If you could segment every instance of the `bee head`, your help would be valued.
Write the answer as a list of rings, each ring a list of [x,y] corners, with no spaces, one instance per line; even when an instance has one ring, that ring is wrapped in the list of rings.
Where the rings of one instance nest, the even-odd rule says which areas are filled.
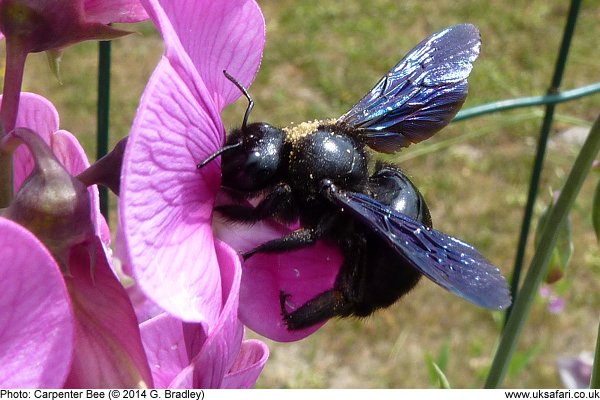
[[[222,160],[222,186],[241,191],[253,191],[262,189],[271,184],[278,175],[280,169],[284,139],[284,132],[280,129],[265,123],[254,123],[232,132],[221,152]]]

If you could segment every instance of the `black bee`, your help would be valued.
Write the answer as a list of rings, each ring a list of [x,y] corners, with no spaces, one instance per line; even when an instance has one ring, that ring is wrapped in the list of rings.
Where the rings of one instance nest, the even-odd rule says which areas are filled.
[[[421,275],[477,305],[492,309],[503,309],[511,303],[506,284],[499,270],[469,244],[433,229],[429,210],[420,192],[396,166],[377,163],[371,176],[368,147],[379,152],[393,153],[410,144],[427,139],[450,122],[465,100],[468,86],[467,78],[480,51],[480,34],[474,25],[464,24],[451,27],[433,35],[416,46],[349,111],[336,120],[311,122],[281,129],[263,122],[246,124],[254,103],[243,86],[228,74],[223,72],[246,96],[249,102],[241,128],[232,132],[224,147],[200,164],[199,169],[218,156],[222,157],[222,185],[228,192],[243,198],[261,198],[255,208],[235,204],[218,207],[218,211],[233,221],[254,222],[271,217],[284,222],[300,221],[301,228],[281,238],[267,242],[244,254],[245,259],[259,252],[282,252],[310,245],[319,240],[334,242],[340,247],[344,260],[333,287],[293,310],[287,309],[285,292],[280,294],[282,316],[289,330],[305,328],[333,317],[367,316],[378,309],[390,306],[415,286]]]

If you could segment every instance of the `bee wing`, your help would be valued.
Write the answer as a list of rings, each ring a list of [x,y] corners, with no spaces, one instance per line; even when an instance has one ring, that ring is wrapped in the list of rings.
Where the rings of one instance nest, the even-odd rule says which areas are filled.
[[[434,282],[453,293],[479,306],[491,309],[500,310],[510,306],[511,300],[506,282],[500,271],[472,246],[458,239],[427,227],[421,223],[391,209],[364,194],[344,191],[329,183],[325,188],[325,192],[329,199],[350,212],[359,220],[370,228],[407,262]]]
[[[467,78],[471,71],[473,63],[479,54],[481,42],[478,29],[472,24],[461,24],[443,30],[424,40],[413,49],[375,85],[373,89],[337,121],[360,129],[369,146],[378,152],[393,153],[411,144],[427,139],[449,123],[461,107],[467,95],[468,89]]]

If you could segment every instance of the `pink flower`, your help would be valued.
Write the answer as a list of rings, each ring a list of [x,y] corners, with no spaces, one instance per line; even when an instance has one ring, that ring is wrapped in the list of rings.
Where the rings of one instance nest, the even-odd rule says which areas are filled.
[[[220,170],[218,160],[199,170],[195,167],[224,144],[225,132],[219,113],[240,96],[240,91],[222,74],[225,69],[244,86],[249,86],[258,68],[264,44],[264,22],[259,8],[253,0],[179,2],[147,1],[149,15],[164,36],[166,51],[144,92],[130,136],[123,164],[121,187],[121,221],[134,275],[141,288],[150,299],[171,314],[185,321],[199,323],[206,329],[215,326],[224,300],[220,290],[223,260],[219,258],[213,228],[213,208],[220,183]],[[242,322],[258,333],[280,341],[297,340],[315,331],[321,324],[304,330],[288,331],[282,319],[279,298],[280,289],[291,294],[291,308],[332,287],[341,262],[339,251],[321,243],[315,247],[277,255],[258,254],[245,263],[240,290],[239,316]],[[266,221],[249,229],[236,225],[215,227],[220,237],[238,252],[249,249],[269,239],[281,236],[290,229]],[[234,252],[227,251],[230,257],[238,258]]]
[[[264,43],[264,22],[256,3],[250,0],[222,1],[200,1],[171,2],[147,1],[147,11],[165,39],[165,54],[156,68],[142,97],[130,136],[123,163],[120,206],[123,234],[136,281],[150,299],[171,314],[186,321],[202,323],[207,328],[215,325],[223,304],[220,272],[211,224],[214,199],[220,181],[218,165],[209,166],[201,173],[196,170],[196,163],[222,145],[225,132],[218,113],[239,97],[239,91],[221,74],[225,68],[248,86],[258,68]]]
[[[5,273],[0,294],[2,344],[1,358],[6,368],[0,369],[0,385],[11,387],[180,387],[253,387],[268,357],[268,350],[263,343],[256,341],[242,341],[243,328],[237,318],[238,298],[241,269],[239,261],[228,247],[217,244],[216,254],[219,259],[223,296],[226,300],[219,312],[216,324],[208,329],[200,324],[186,324],[164,313],[142,324],[143,348],[140,331],[129,297],[109,265],[109,259],[99,237],[105,234],[105,224],[98,211],[96,188],[82,189],[86,196],[87,217],[81,213],[60,213],[60,222],[66,220],[66,230],[54,221],[57,205],[44,198],[44,193],[72,198],[62,184],[64,178],[72,187],[82,186],[71,176],[88,167],[84,153],[74,137],[67,132],[58,130],[58,116],[53,106],[41,96],[23,93],[17,125],[30,127],[15,129],[15,136],[27,143],[29,149],[19,148],[16,157],[15,180],[19,193],[6,214],[34,230],[46,243],[42,244],[30,231],[7,219],[0,217],[0,243],[7,252],[0,262]],[[46,228],[68,244],[60,245],[47,235]],[[68,234],[83,231],[77,226],[89,227],[90,235]],[[45,217],[31,203],[50,210]],[[174,345],[180,345],[183,353],[174,351]],[[30,128],[38,130],[41,134],[35,134]],[[173,376],[164,375],[170,371],[174,372]],[[41,198],[28,201],[35,195]]]
[[[0,216],[0,246],[4,255],[0,258],[0,268],[2,275],[0,282],[0,388],[39,387],[53,388],[62,386],[68,373],[74,345],[74,321],[67,290],[58,266],[50,254],[34,235],[19,225]]]
[[[566,306],[566,302],[565,298],[556,293],[549,285],[544,285],[539,288],[539,293],[541,297],[547,304],[547,308],[550,313],[554,314],[558,314],[562,312]]]
[[[83,7],[86,20],[104,24],[113,23],[133,23],[142,21],[148,19],[148,15],[139,0],[83,0]]]
[[[116,38],[129,33],[109,26],[109,22],[138,22],[148,17],[137,0],[55,0],[51,1],[31,0],[0,0],[0,38],[6,38],[6,66],[3,92],[5,101],[0,111],[0,138],[14,129],[17,112],[25,62],[28,53],[48,51],[52,59],[58,59],[62,49],[72,44],[86,40],[107,40]]]
[[[221,279],[225,301],[216,324],[207,330],[201,323],[185,323],[174,317],[164,313],[146,321],[141,324],[142,337],[152,371],[155,385],[160,388],[249,388],[253,387],[268,358],[268,347],[263,343],[256,340],[242,341],[243,327],[237,317],[239,299],[238,295],[241,275],[241,267],[238,259],[229,247],[216,241],[216,250],[221,272]]]
[[[29,0],[0,0],[0,30],[9,42],[14,42],[24,52],[38,52],[53,49],[59,49],[80,41],[89,40],[110,39],[128,33],[107,26],[112,22],[138,22],[148,18],[138,0],[57,0],[51,1]]]
[[[60,347],[54,347],[51,353],[66,352],[67,356],[61,358],[62,364],[53,366],[61,374],[49,384],[42,375],[35,385],[77,387],[128,387],[151,386],[152,379],[143,348],[134,312],[126,292],[111,269],[104,245],[109,236],[97,205],[97,189],[88,189],[71,176],[89,166],[83,150],[71,133],[58,130],[58,116],[52,104],[40,96],[23,92],[14,137],[28,145],[16,151],[14,180],[18,194],[3,215],[28,228],[30,237],[13,243],[19,253],[34,257],[45,271],[62,272],[61,286],[64,296],[59,300],[66,303],[66,314],[71,330],[60,341]],[[23,308],[38,294],[23,292],[12,300],[15,304],[21,303]],[[16,230],[14,225],[4,223],[1,237],[7,237]],[[29,351],[38,346],[45,346],[45,336],[40,343],[28,343]],[[21,348],[21,357],[27,357],[27,349]],[[30,268],[23,264],[16,264],[17,268]],[[26,256],[21,256],[23,263],[29,262]],[[36,241],[32,233],[44,243]]]

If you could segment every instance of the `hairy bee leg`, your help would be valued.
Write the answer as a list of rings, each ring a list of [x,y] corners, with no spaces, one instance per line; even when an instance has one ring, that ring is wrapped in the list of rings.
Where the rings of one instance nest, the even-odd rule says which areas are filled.
[[[342,292],[334,289],[331,289],[320,294],[302,305],[292,312],[288,312],[286,306],[286,302],[290,295],[280,291],[280,300],[282,316],[286,324],[287,330],[298,330],[310,327],[316,324],[337,316],[342,316],[349,315],[351,308],[351,304],[347,302]]]
[[[266,242],[247,252],[242,254],[244,261],[256,253],[264,253],[289,251],[308,246],[313,244],[323,236],[331,227],[335,225],[335,221],[339,217],[335,214],[331,214],[324,217],[315,228],[301,228],[290,233],[280,238]]]
[[[335,317],[343,317],[351,315],[355,305],[363,301],[366,282],[366,242],[362,236],[351,242],[356,245],[345,249],[345,256],[344,261],[337,276],[334,288],[320,294],[308,301],[292,312],[287,312],[286,302],[290,295],[280,291],[280,302],[282,315],[289,330],[296,330],[306,328],[323,321]]]
[[[306,229],[302,228],[292,232],[289,234],[277,239],[266,242],[249,251],[242,254],[245,261],[256,253],[266,253],[288,251],[308,246],[314,243],[322,236],[322,232],[316,229]]]
[[[264,199],[260,201],[256,207],[250,207],[239,205],[224,205],[215,207],[215,210],[219,212],[229,219],[235,221],[251,223],[257,222],[264,219],[272,217],[282,217],[285,219],[289,218],[288,214],[290,214],[289,210],[293,208],[290,185],[284,183],[280,183],[272,188],[272,190],[268,193]]]
[[[334,288],[342,292],[346,300],[352,303],[359,303],[363,301],[365,296],[367,271],[367,242],[364,236],[355,235],[352,239],[342,244],[342,250],[344,254],[344,261],[336,278],[335,284]]]

